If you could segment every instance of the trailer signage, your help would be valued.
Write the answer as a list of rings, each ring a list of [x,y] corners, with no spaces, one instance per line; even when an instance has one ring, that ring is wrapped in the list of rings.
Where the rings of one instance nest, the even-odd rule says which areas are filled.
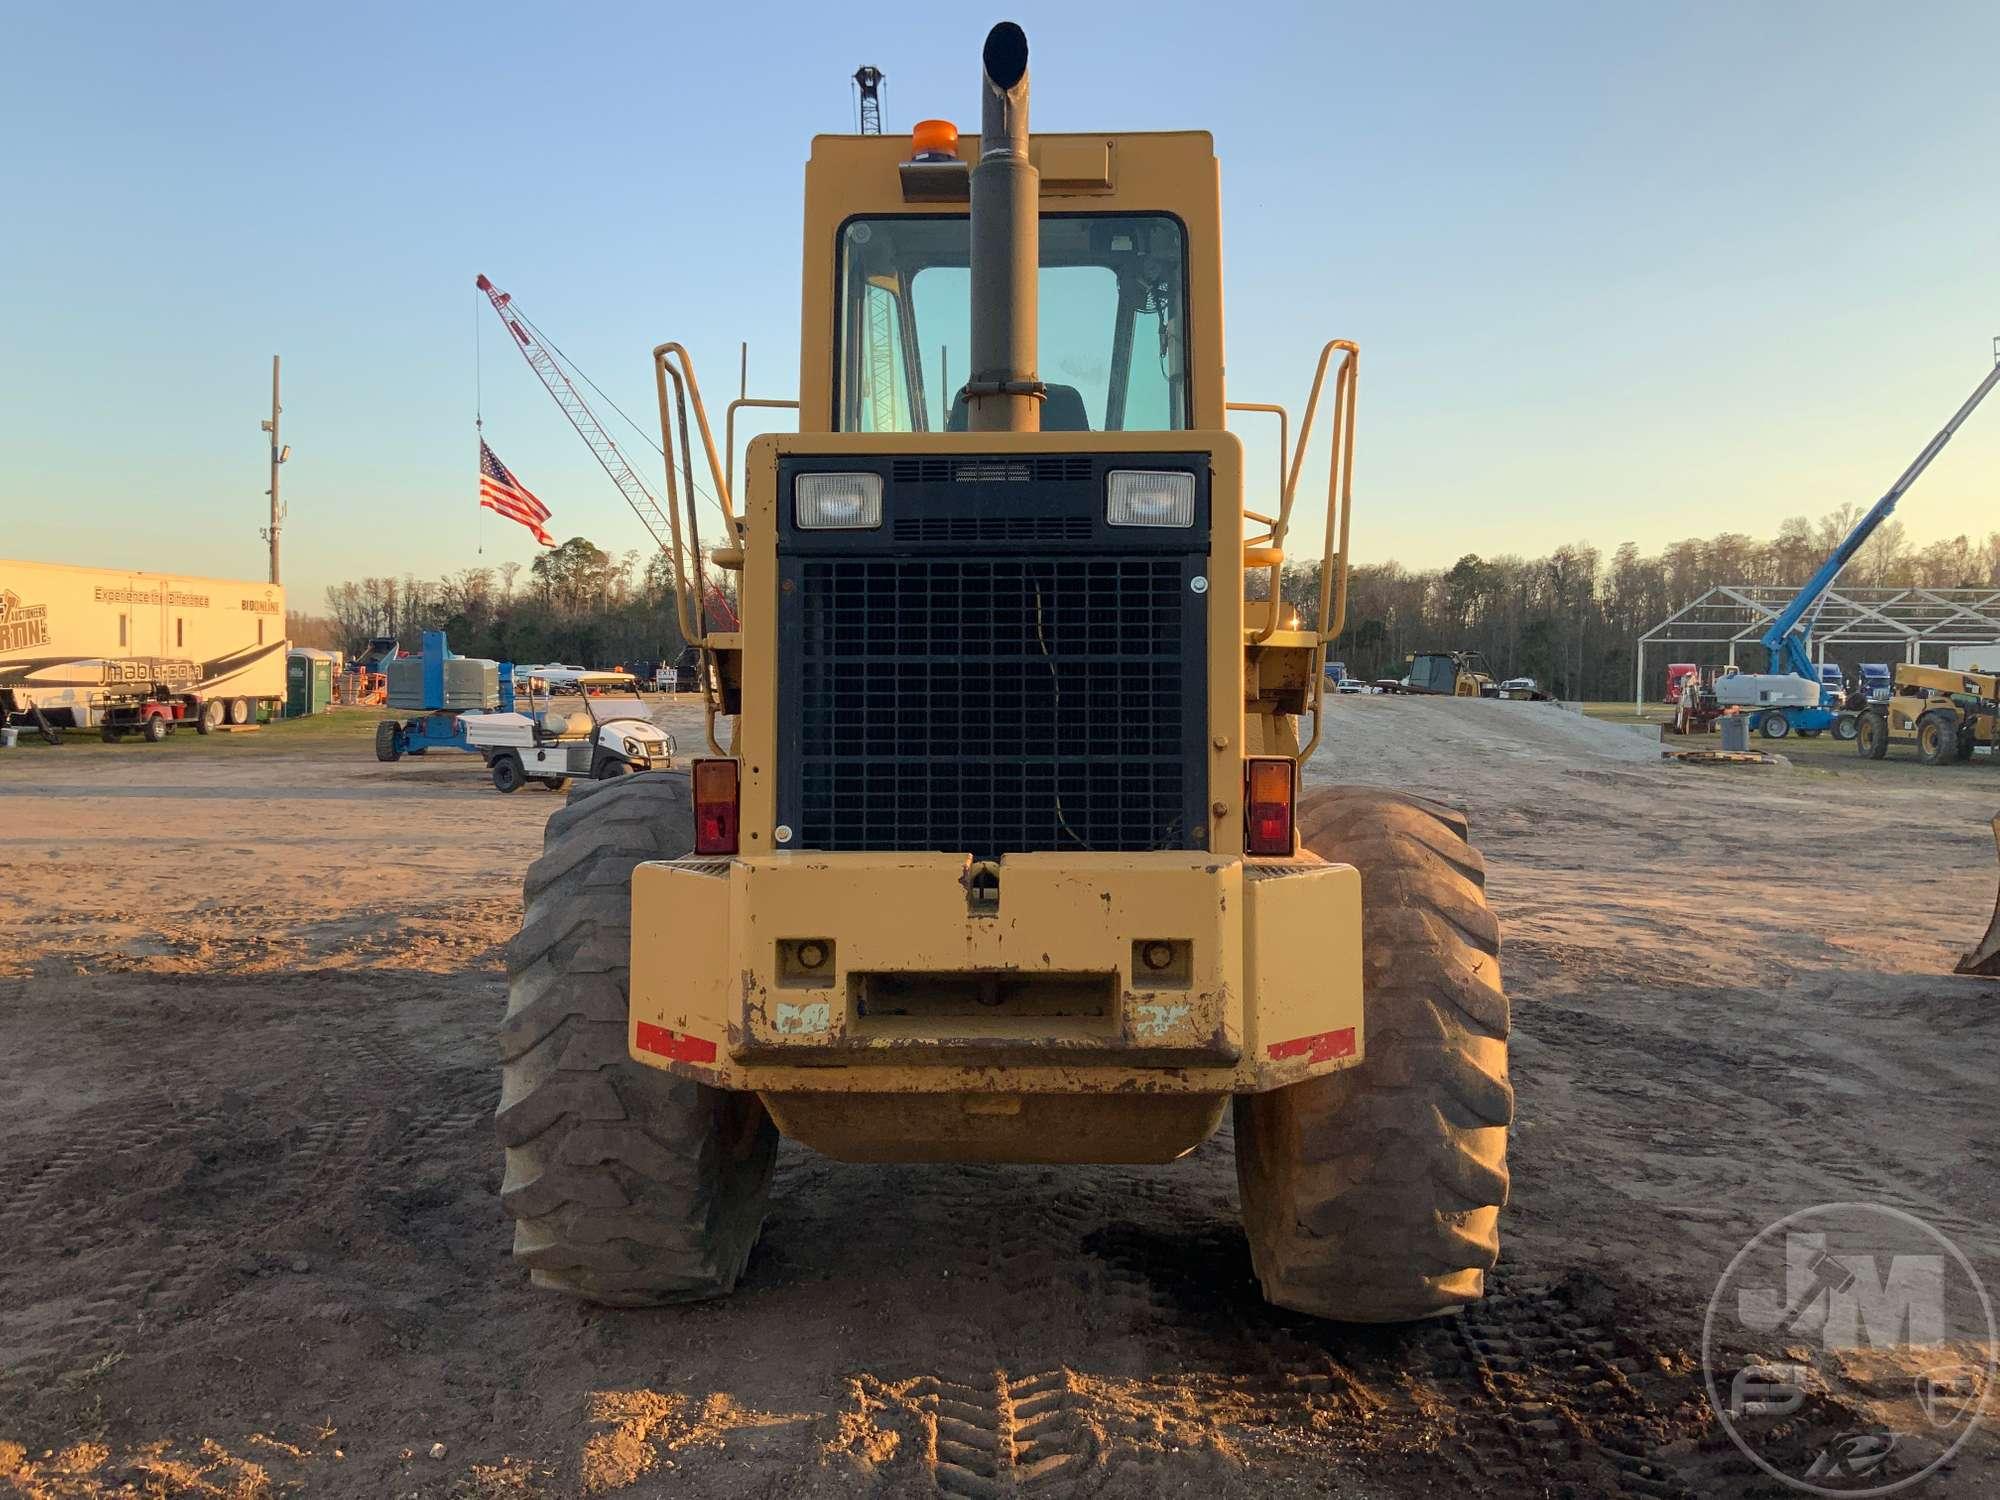
[[[107,659],[103,663],[103,680],[106,685],[147,684],[157,683],[177,688],[189,687],[198,683],[202,676],[195,663],[187,660],[148,658]]]
[[[0,651],[15,651],[46,645],[49,640],[46,604],[27,605],[23,603],[19,595],[9,590],[0,589]]]
[[[94,602],[107,603],[157,605],[164,604],[171,607],[196,608],[209,608],[211,600],[209,595],[187,593],[159,587],[146,588],[94,586],[93,591]]]

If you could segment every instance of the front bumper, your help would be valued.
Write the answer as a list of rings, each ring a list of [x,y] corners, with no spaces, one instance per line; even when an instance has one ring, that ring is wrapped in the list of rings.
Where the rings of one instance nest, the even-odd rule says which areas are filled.
[[[964,1095],[1219,1094],[1268,1090],[1359,1062],[1363,1053],[1359,873],[1310,858],[1266,862],[1177,851],[1118,854],[1028,853],[978,867],[963,855],[905,853],[794,854],[642,864],[634,871],[629,1042],[634,1059],[718,1087],[784,1094]]]

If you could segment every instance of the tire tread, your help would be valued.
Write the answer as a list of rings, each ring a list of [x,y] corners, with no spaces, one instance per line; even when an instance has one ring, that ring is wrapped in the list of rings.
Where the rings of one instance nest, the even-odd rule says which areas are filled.
[[[1236,1102],[1237,1162],[1253,1262],[1269,1301],[1318,1316],[1361,1322],[1403,1321],[1448,1313],[1483,1295],[1484,1275],[1498,1257],[1498,1216],[1509,1191],[1504,1149],[1515,1102],[1507,1074],[1508,1004],[1499,979],[1499,926],[1485,903],[1485,863],[1467,841],[1467,819],[1441,804],[1376,788],[1337,787],[1304,798],[1298,820],[1306,848],[1328,860],[1356,865],[1363,881],[1365,1060],[1354,1067]]]
[[[506,949],[510,1001],[497,1033],[503,1088],[494,1124],[506,1158],[500,1201],[515,1223],[514,1253],[536,1285],[608,1305],[633,1306],[716,1297],[734,1288],[761,1226],[778,1136],[756,1096],[726,1093],[634,1062],[627,1051],[631,871],[639,862],[683,856],[692,845],[692,807],[685,774],[662,772],[578,784],[547,824],[543,854],[526,873],[523,924]]]

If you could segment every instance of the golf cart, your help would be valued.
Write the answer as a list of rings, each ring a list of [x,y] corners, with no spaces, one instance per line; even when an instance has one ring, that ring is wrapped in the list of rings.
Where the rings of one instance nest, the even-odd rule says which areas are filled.
[[[644,703],[636,696],[581,696],[560,707],[550,707],[550,686],[543,677],[525,678],[525,711],[469,715],[463,720],[468,745],[483,755],[497,790],[510,794],[531,779],[554,791],[562,790],[572,778],[606,779],[639,771],[669,769],[676,749],[673,737],[654,724]]]

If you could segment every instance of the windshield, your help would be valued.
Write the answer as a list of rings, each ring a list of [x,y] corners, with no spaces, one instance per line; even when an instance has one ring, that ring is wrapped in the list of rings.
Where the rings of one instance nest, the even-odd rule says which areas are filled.
[[[1411,664],[1409,675],[1410,684],[1414,687],[1425,688],[1435,692],[1449,693],[1455,689],[1457,677],[1457,666],[1447,655],[1418,655]]]
[[[647,723],[651,723],[651,715],[645,704],[637,697],[604,697],[592,696],[585,699],[591,717],[598,723],[619,719],[635,719]]]
[[[1043,431],[1179,430],[1187,427],[1185,324],[1186,249],[1180,222],[1166,215],[1043,215],[1039,221],[1038,375],[1049,387],[1041,418]],[[961,392],[970,370],[969,221],[966,217],[891,216],[851,220],[841,230],[838,431],[964,431],[967,421]]]

